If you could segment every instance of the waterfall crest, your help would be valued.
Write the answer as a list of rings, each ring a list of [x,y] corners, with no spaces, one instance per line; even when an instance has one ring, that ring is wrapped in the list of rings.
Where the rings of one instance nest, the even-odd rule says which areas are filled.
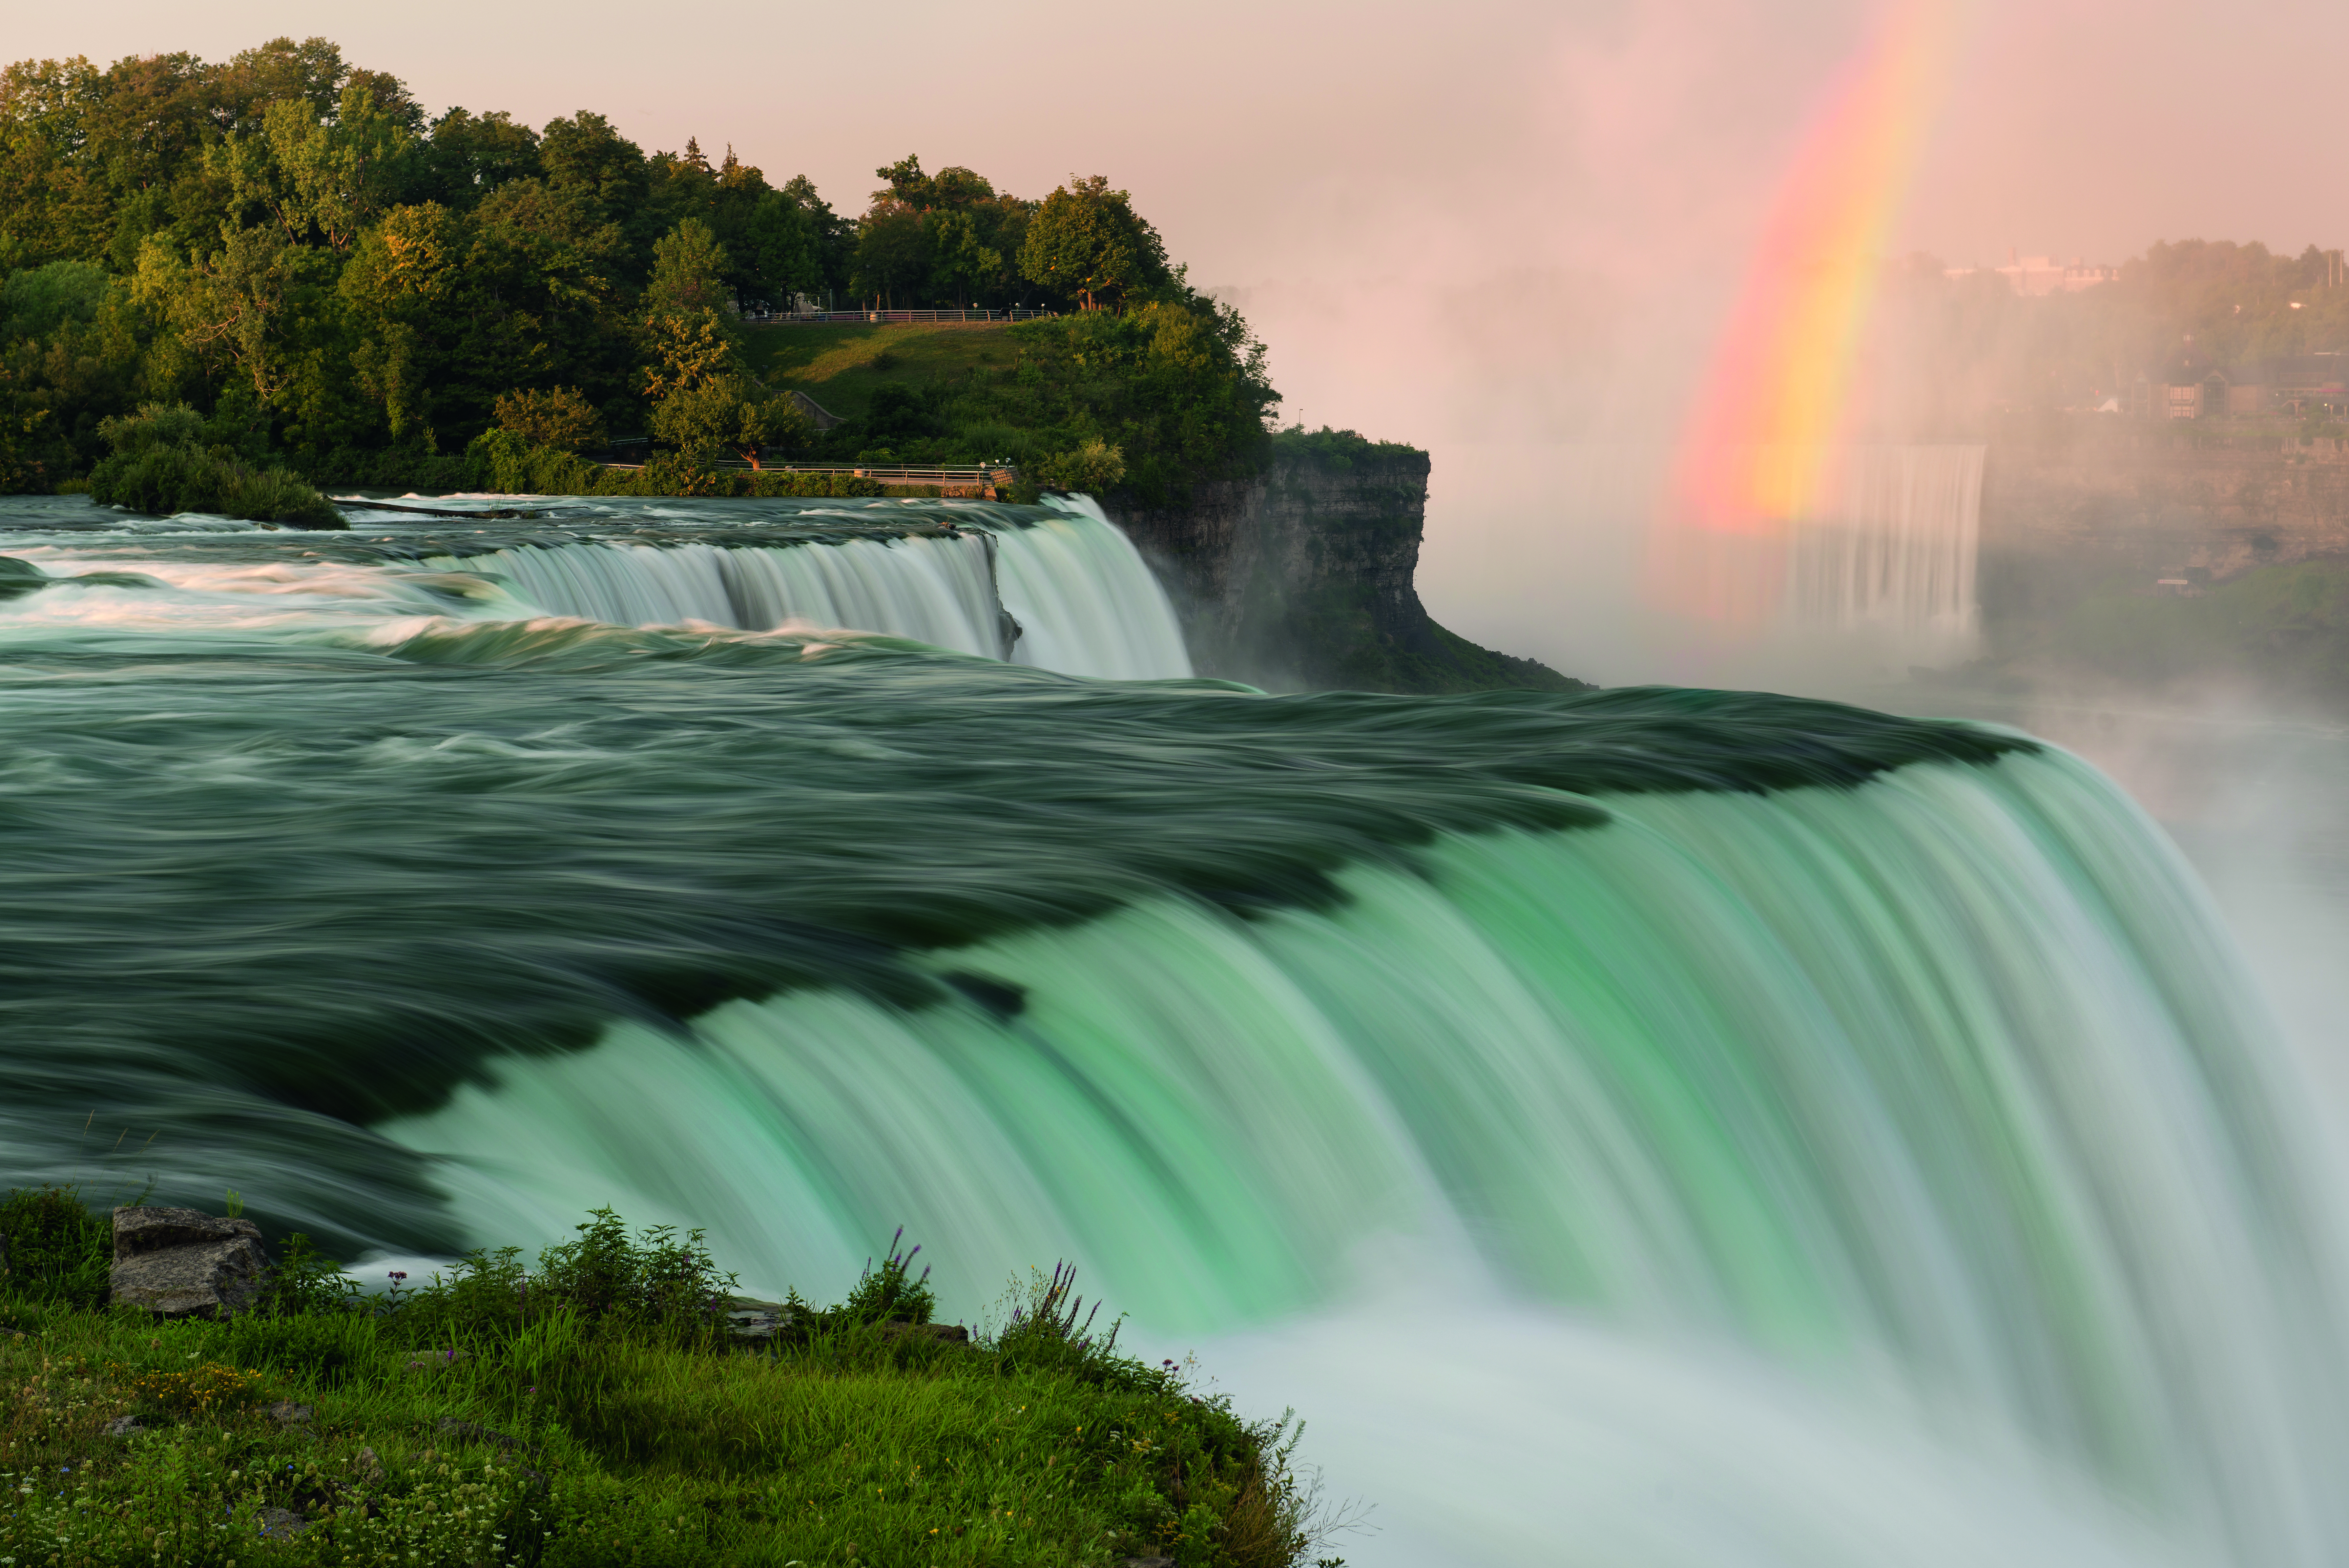
[[[1608,827],[1444,839],[1419,873],[1363,867],[1344,875],[1342,907],[1245,920],[1174,901],[933,956],[968,1000],[911,1012],[821,989],[719,1008],[682,1033],[623,1024],[582,1056],[504,1062],[440,1112],[385,1126],[387,1137],[444,1160],[442,1179],[483,1235],[553,1233],[577,1191],[621,1193],[632,1210],[702,1223],[750,1279],[838,1286],[889,1226],[954,1239],[956,1258],[1079,1256],[1096,1278],[1174,1323],[1234,1324],[1299,1310],[1340,1288],[1349,1248],[1439,1214],[1517,1288],[1655,1335],[1720,1337],[1803,1366],[1894,1369],[1911,1399],[1973,1412],[2240,1563],[2318,1563],[2346,1521],[2309,1458],[2344,1451],[2329,1206],[2308,1207],[2290,1096],[2218,936],[2154,834],[2101,779],[2066,757],[2009,757],[1990,769],[1912,766],[1851,792],[1606,797]],[[983,1299],[991,1280],[955,1272],[957,1299]]]
[[[1181,632],[1166,596],[1123,534],[1087,498],[1074,498],[1040,520],[1006,521],[1004,508],[944,514],[964,526],[957,535],[768,545],[667,540],[654,545],[591,540],[525,544],[435,563],[454,569],[492,573],[504,579],[517,597],[545,612],[627,626],[711,625],[753,631],[795,627],[859,630],[907,638],[956,651],[1068,673],[1112,679],[1168,679],[1192,673]]]

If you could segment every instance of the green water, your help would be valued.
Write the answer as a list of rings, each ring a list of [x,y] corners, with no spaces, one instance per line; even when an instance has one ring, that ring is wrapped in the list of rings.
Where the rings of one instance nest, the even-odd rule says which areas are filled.
[[[2344,1454],[2337,1232],[2291,1074],[2190,877],[2151,826],[2093,769],[2012,732],[1744,692],[1270,697],[1208,681],[1102,681],[854,632],[606,624],[539,602],[561,587],[684,604],[713,584],[811,581],[802,550],[877,605],[941,562],[1001,561],[940,535],[948,508],[900,510],[895,538],[789,536],[780,521],[684,512],[616,546],[614,520],[530,519],[470,543],[430,523],[318,545],[194,521],[118,525],[46,503],[26,509],[1,622],[0,1178],[207,1203],[233,1185],[268,1225],[398,1255],[558,1236],[588,1204],[708,1227],[719,1257],[760,1288],[836,1293],[895,1224],[926,1241],[953,1312],[975,1312],[1010,1270],[1062,1257],[1164,1332],[1241,1334],[1366,1302],[1365,1259],[1396,1237],[1446,1237],[1464,1303],[1543,1313],[1533,1360],[1585,1333],[1620,1336],[1625,1368],[1705,1345],[1835,1397],[1887,1401],[1967,1454],[2022,1454],[2134,1511],[2184,1556],[2252,1563],[2324,1563],[2349,1533],[2330,1475]],[[1026,558],[1071,607],[1123,546],[1073,522],[1067,551]],[[1120,618],[1030,609],[1076,659],[1127,658]],[[1689,1405],[1671,1441],[1694,1457],[1723,1396]]]

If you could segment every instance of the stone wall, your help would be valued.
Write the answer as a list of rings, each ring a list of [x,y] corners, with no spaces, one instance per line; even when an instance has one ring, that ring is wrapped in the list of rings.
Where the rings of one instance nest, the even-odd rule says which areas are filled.
[[[2349,442],[2292,441],[2267,436],[2256,445],[2189,445],[2155,440],[1992,444],[1985,467],[1981,517],[1984,564],[2003,556],[2010,564],[2040,560],[2153,579],[2175,575],[2220,581],[2257,566],[2349,552]]]

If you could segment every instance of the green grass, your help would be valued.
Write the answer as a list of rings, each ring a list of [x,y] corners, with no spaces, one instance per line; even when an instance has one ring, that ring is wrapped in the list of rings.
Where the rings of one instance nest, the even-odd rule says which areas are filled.
[[[2090,584],[2073,601],[2001,629],[2000,654],[2149,686],[2211,680],[2251,680],[2276,691],[2336,707],[2349,700],[2349,560],[2323,559],[2253,569],[2191,598],[2147,595],[2139,576]]]
[[[916,387],[959,377],[976,369],[1000,369],[1014,363],[1019,350],[1006,336],[1009,323],[857,325],[753,327],[745,329],[745,353],[756,371],[777,385],[796,388],[841,419],[861,418],[875,388],[892,382]]]
[[[779,1350],[735,1349],[724,1332],[699,1243],[650,1232],[633,1244],[601,1213],[578,1243],[543,1254],[525,1293],[516,1253],[481,1255],[397,1305],[340,1301],[319,1267],[292,1267],[277,1300],[227,1322],[163,1322],[28,1286],[86,1272],[105,1225],[93,1218],[78,1253],[49,1234],[40,1265],[0,1280],[0,1377],[12,1392],[0,1437],[0,1561],[67,1568],[159,1563],[670,1565],[1090,1565],[1163,1553],[1191,1568],[1293,1564],[1308,1548],[1309,1496],[1288,1469],[1287,1423],[1246,1423],[1222,1399],[1194,1397],[1177,1367],[1134,1363],[1078,1308],[1064,1273],[1019,1287],[1003,1324],[962,1345],[904,1327],[927,1315],[926,1292],[894,1256],[840,1307],[807,1314]],[[279,1508],[311,1521],[295,1539],[262,1542],[261,1526]],[[14,1230],[58,1211],[17,1197],[0,1216]],[[140,1429],[116,1437],[108,1427],[128,1415]]]

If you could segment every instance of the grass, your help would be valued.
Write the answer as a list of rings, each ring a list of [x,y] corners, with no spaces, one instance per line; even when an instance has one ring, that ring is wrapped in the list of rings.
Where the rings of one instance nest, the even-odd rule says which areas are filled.
[[[49,1289],[99,1247],[106,1222],[91,1217],[80,1255],[47,1232],[46,1261],[0,1279],[0,1377],[13,1392],[0,1432],[0,1559],[60,1568],[140,1563],[682,1565],[1090,1565],[1160,1553],[1191,1568],[1294,1564],[1309,1546],[1311,1497],[1288,1465],[1294,1428],[1242,1421],[1222,1398],[1193,1395],[1181,1369],[1123,1358],[1074,1296],[1067,1270],[1017,1289],[1003,1324],[964,1343],[923,1331],[930,1303],[908,1255],[891,1254],[839,1307],[786,1309],[788,1330],[771,1349],[736,1349],[723,1324],[727,1298],[698,1237],[626,1233],[603,1211],[571,1247],[548,1251],[526,1276],[514,1251],[475,1255],[427,1287],[367,1302],[343,1296],[329,1266],[292,1247],[267,1305],[226,1322],[160,1322]],[[0,1214],[11,1232],[61,1213],[56,1195],[17,1195]],[[308,1522],[296,1535],[264,1540],[295,1513]]]
[[[2077,587],[2071,597],[2010,609],[1992,628],[1992,647],[2001,659],[2153,687],[2218,680],[2252,682],[2277,693],[2337,707],[2349,696],[2349,559],[2319,559],[2256,568],[2190,597],[2153,597],[2139,576],[2106,578]]]
[[[874,389],[888,382],[918,387],[984,368],[1001,369],[1016,359],[1018,350],[1004,335],[1009,323],[863,325],[859,324],[753,327],[745,329],[746,354],[757,372],[778,385],[796,388],[843,420],[863,417]]]

